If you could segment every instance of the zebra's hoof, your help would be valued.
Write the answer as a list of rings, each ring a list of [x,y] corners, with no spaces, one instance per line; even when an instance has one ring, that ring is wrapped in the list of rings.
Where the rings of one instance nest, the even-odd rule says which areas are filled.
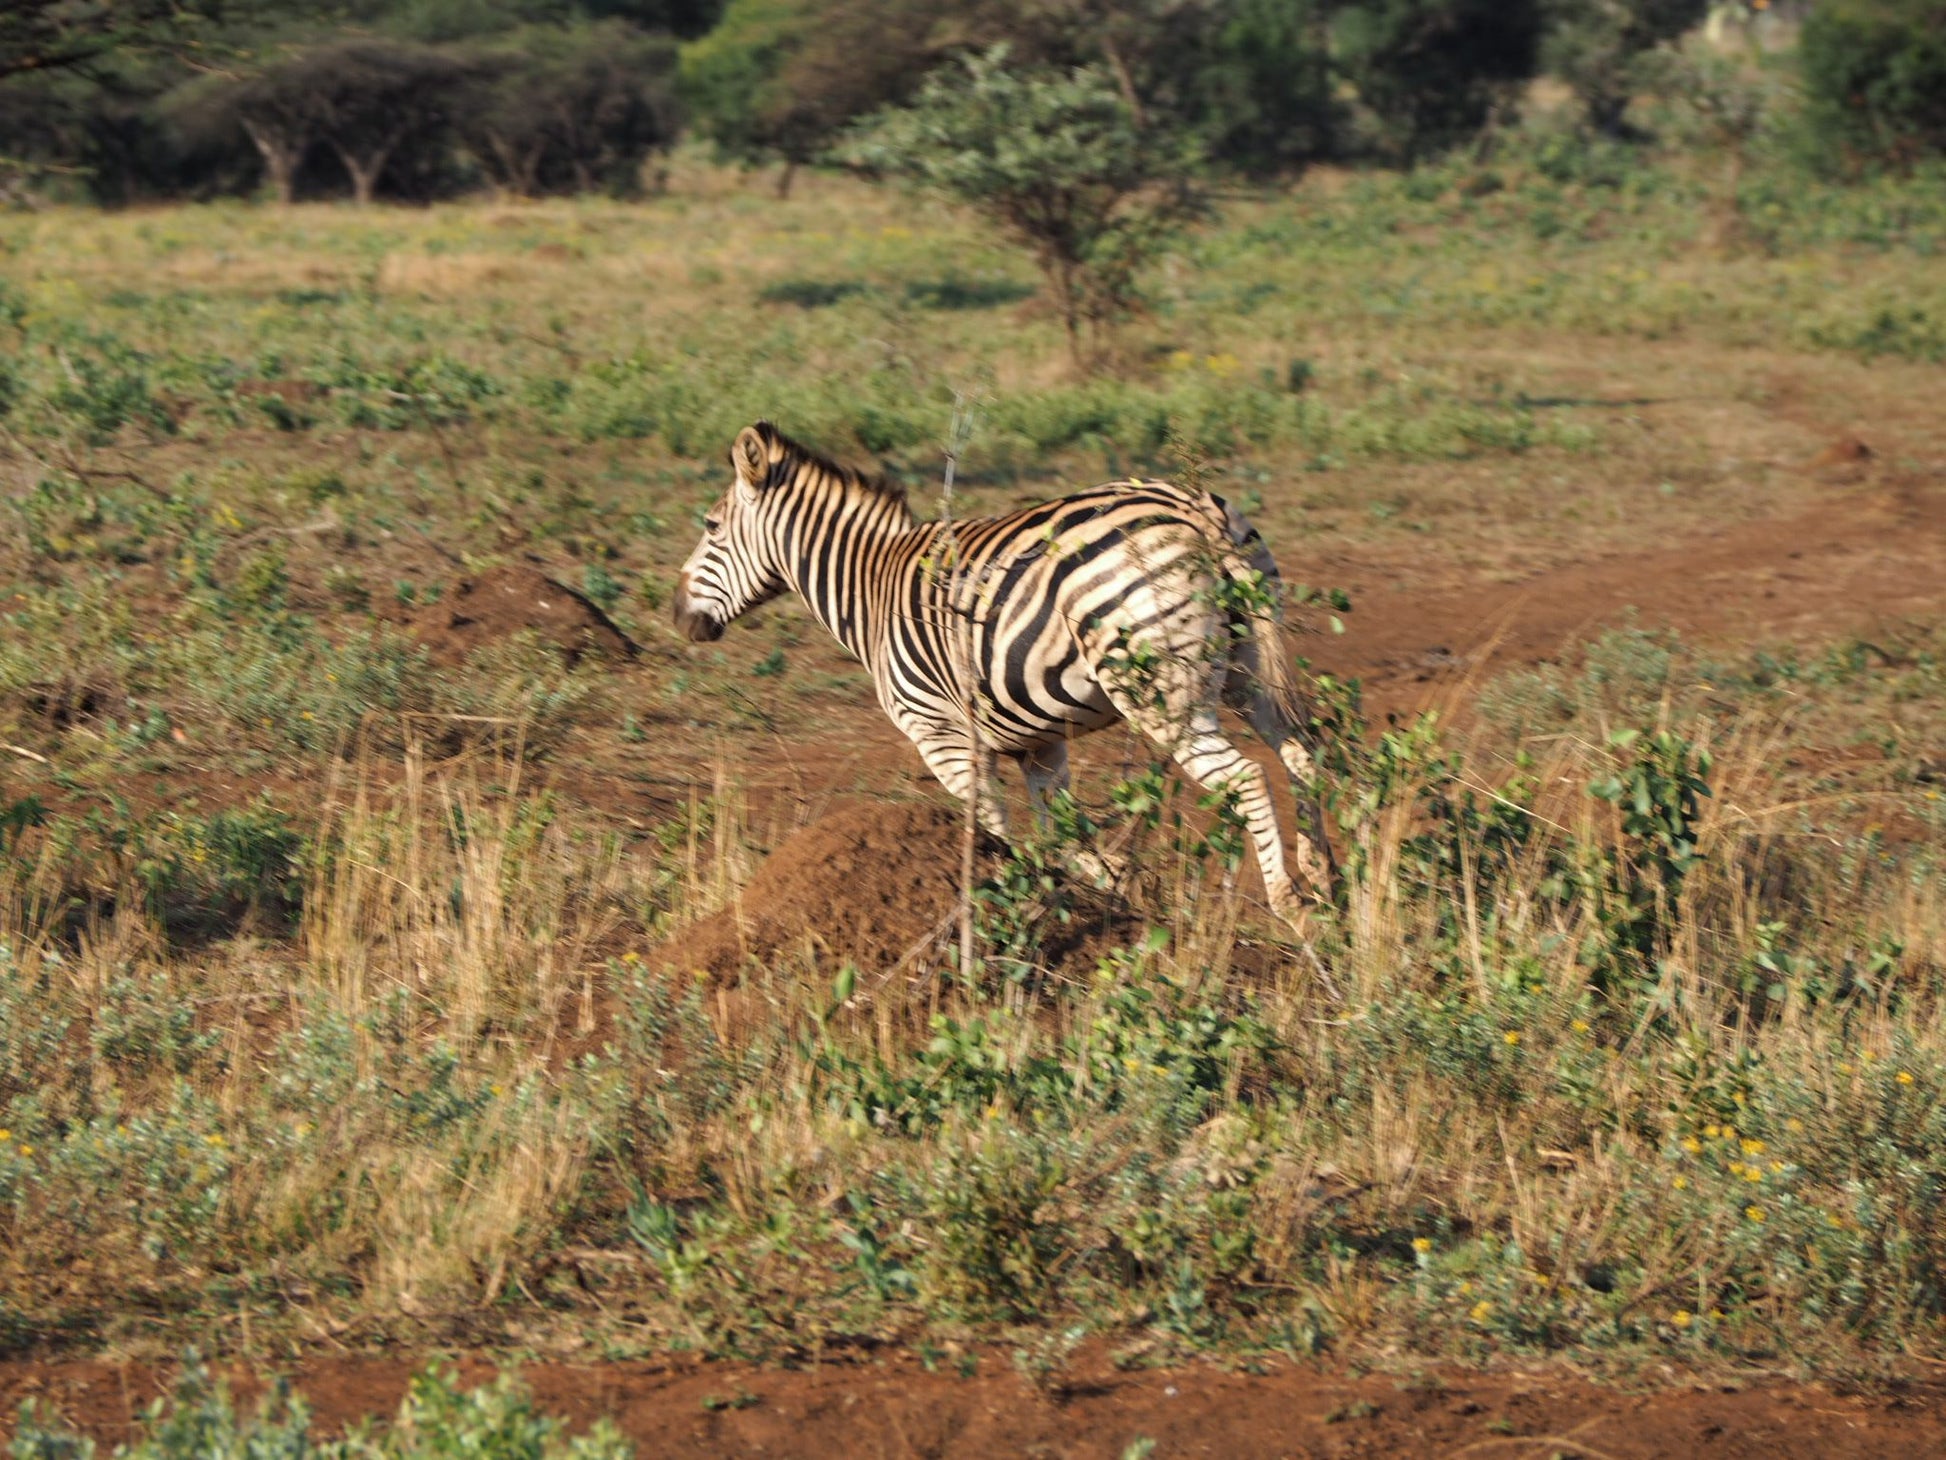
[[[1128,868],[1127,858],[1117,857],[1111,858],[1086,849],[1075,852],[1069,859],[1070,868],[1077,875],[1090,881],[1098,888],[1105,890],[1117,887]]]

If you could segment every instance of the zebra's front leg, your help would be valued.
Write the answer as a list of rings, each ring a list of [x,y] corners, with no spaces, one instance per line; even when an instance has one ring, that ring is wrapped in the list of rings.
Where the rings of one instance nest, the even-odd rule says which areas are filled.
[[[997,771],[997,755],[983,747],[977,754],[968,746],[964,726],[905,726],[906,731],[931,772],[948,791],[963,802],[972,803],[980,828],[1011,846],[1011,837]]]
[[[1017,758],[1022,770],[1037,831],[1044,835],[1051,829],[1050,804],[1053,797],[1066,792],[1070,784],[1068,746],[1064,739],[1021,753]],[[1128,866],[1126,857],[1084,846],[1078,846],[1066,851],[1065,860],[1073,871],[1102,887],[1119,883]]]

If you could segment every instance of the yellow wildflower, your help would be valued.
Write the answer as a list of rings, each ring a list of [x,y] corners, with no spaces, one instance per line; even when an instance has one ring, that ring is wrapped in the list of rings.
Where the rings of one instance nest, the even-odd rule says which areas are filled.
[[[1762,1140],[1745,1138],[1741,1144],[1742,1149],[1746,1155],[1754,1155],[1761,1154],[1765,1148],[1765,1144]]]
[[[1590,1028],[1589,1023],[1583,1019],[1577,1018],[1571,1022],[1571,1028],[1577,1033],[1586,1033]]]
[[[1470,1309],[1469,1316],[1473,1321],[1480,1322],[1485,1320],[1490,1314],[1492,1310],[1492,1303],[1483,1300]]]
[[[1762,1223],[1765,1219],[1765,1215],[1762,1209],[1754,1204],[1746,1207],[1744,1213],[1747,1219],[1754,1223]]]
[[[1415,1252],[1422,1254],[1432,1251],[1433,1243],[1428,1237],[1417,1237],[1412,1240],[1412,1246]]]
[[[1681,1143],[1682,1149],[1691,1154],[1698,1154],[1702,1149],[1701,1142],[1694,1136],[1684,1137]]]
[[[1705,1137],[1713,1139],[1718,1137],[1720,1133],[1720,1128],[1714,1124],[1709,1124],[1704,1127],[1703,1133]]]
[[[1909,1086],[1914,1083],[1914,1076],[1908,1071],[1902,1070],[1897,1073],[1896,1080],[1901,1085]]]
[[[1515,1046],[1519,1044],[1521,1039],[1521,1034],[1517,1031],[1508,1031],[1504,1036],[1505,1042],[1510,1046]]]
[[[1686,1177],[1681,1176],[1677,1176],[1672,1183],[1675,1190],[1686,1190],[1689,1185]]]
[[[1688,1310],[1678,1309],[1672,1315],[1671,1321],[1679,1328],[1686,1328],[1693,1321],[1693,1316]]]

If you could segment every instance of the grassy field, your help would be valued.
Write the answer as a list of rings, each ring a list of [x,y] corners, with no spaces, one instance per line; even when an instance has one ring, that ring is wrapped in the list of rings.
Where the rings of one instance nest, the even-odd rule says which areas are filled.
[[[891,1339],[948,1368],[992,1340],[1038,1385],[1091,1335],[1136,1365],[1202,1352],[1448,1356],[1539,1350],[1617,1366],[1732,1360],[1861,1374],[1940,1354],[1946,1194],[1946,669],[1938,620],[1834,605],[1818,629],[1750,642],[1594,623],[1587,651],[1448,693],[1448,714],[1368,727],[1342,674],[1322,682],[1346,897],[1295,943],[1254,909],[1230,829],[1139,768],[1089,782],[1094,812],[1133,820],[1146,872],[1122,907],[1050,874],[1042,847],[988,865],[980,969],[850,967],[843,948],[802,948],[726,983],[662,969],[656,946],[731,898],[786,833],[861,787],[899,804],[927,794],[856,671],[790,606],[706,649],[677,642],[662,606],[737,429],[758,415],[930,493],[955,398],[979,400],[962,511],[1017,503],[1114,474],[1200,472],[1254,514],[1294,581],[1383,580],[1401,594],[1516,581],[1747,524],[1853,511],[1870,491],[1936,505],[1946,453],[1946,193],[1937,177],[1844,190],[1756,172],[1738,252],[1708,248],[1709,188],[1683,169],[1554,147],[1481,168],[1313,178],[1288,194],[1234,197],[1160,274],[1111,371],[1077,379],[1029,269],[970,222],[888,192],[812,177],[794,198],[691,164],[654,203],[12,214],[0,219],[0,595],[0,1345],[286,1354],[307,1343],[442,1343],[611,1357],[678,1348],[775,1360]],[[581,592],[640,652],[567,652],[543,631],[466,635],[464,587],[520,569]],[[1801,465],[1851,430],[1873,449],[1838,485]],[[1098,928],[1083,958],[1046,954],[1068,924]]]

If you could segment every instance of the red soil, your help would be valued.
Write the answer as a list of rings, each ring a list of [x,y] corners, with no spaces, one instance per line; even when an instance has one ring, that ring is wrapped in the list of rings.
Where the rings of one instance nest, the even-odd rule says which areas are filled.
[[[732,1456],[853,1457],[1045,1456],[1115,1460],[1146,1437],[1157,1457],[1332,1457],[1505,1456],[1512,1460],[1725,1457],[1890,1460],[1946,1454],[1946,1391],[1932,1384],[1859,1392],[1759,1378],[1714,1384],[1658,1373],[1653,1393],[1601,1387],[1558,1368],[1357,1375],[1336,1364],[1276,1364],[1256,1376],[1207,1367],[1118,1371],[1100,1353],[1082,1356],[1051,1393],[1030,1387],[1002,1353],[988,1351],[965,1379],[947,1359],[932,1373],[905,1356],[792,1370],[674,1361],[532,1365],[522,1371],[542,1407],[579,1425],[610,1417],[647,1460]],[[90,1433],[111,1444],[133,1435],[132,1420],[168,1379],[152,1366],[89,1362],[44,1364],[0,1363],[0,1411],[9,1417],[30,1395],[53,1405]],[[319,1431],[334,1431],[369,1414],[390,1417],[420,1361],[396,1356],[312,1357],[281,1366],[313,1406]],[[491,1377],[486,1363],[468,1359],[460,1369],[468,1384]]]
[[[1903,619],[1937,617],[1946,604],[1946,494],[1936,484],[1907,481],[1837,492],[1808,514],[1726,527],[1696,540],[1660,544],[1651,550],[1552,569],[1516,583],[1429,585],[1386,564],[1346,565],[1353,605],[1344,636],[1306,640],[1305,650],[1321,670],[1365,680],[1368,706],[1401,711],[1443,697],[1440,688],[1474,682],[1500,670],[1550,660],[1631,615],[1644,627],[1670,627],[1697,643],[1727,649],[1760,643],[1811,641]],[[1870,449],[1849,439],[1826,451],[1835,463],[1864,461]]]
[[[634,658],[640,650],[592,600],[531,568],[515,565],[490,568],[476,577],[461,579],[434,605],[424,608],[411,621],[411,629],[441,663],[458,663],[474,650],[526,630],[558,649],[571,665],[590,653],[617,660]]]

